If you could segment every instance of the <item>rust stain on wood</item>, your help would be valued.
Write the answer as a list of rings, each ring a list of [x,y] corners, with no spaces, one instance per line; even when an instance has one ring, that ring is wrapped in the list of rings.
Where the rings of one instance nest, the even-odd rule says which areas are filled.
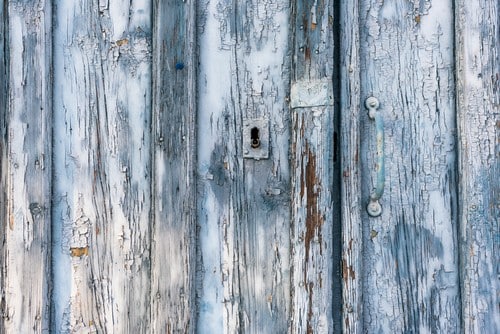
[[[304,34],[307,34],[308,20],[307,15],[305,14],[303,14],[302,21],[302,27],[304,30]]]
[[[307,45],[305,48],[305,58],[306,60],[310,60],[311,58],[311,50]]]
[[[314,282],[307,282],[307,270],[310,259],[310,251],[311,243],[314,239],[317,232],[318,241],[320,249],[320,254],[322,254],[322,246],[321,248],[322,237],[320,231],[321,226],[323,223],[323,218],[318,208],[318,204],[321,191],[320,180],[316,173],[316,156],[310,149],[306,143],[304,155],[307,157],[307,161],[302,163],[301,169],[301,173],[304,177],[301,181],[301,197],[306,196],[306,230],[304,238],[305,248],[305,260],[304,283],[308,292],[307,331],[308,334],[313,332],[312,322],[313,320],[313,300]]]
[[[71,248],[70,249],[70,253],[72,257],[80,257],[88,255],[88,247],[73,247]]]
[[[352,265],[347,266],[347,262],[344,258],[342,261],[342,273],[344,281],[348,281],[349,278],[354,279],[356,279],[356,274],[354,270]]]
[[[305,249],[306,263],[309,259],[309,253],[311,241],[314,239],[315,231],[320,229],[320,228],[323,223],[323,219],[321,214],[318,209],[318,201],[320,196],[321,188],[316,172],[316,155],[310,150],[308,145],[306,145],[305,150],[306,150],[305,154],[307,157],[307,161],[305,167],[305,174],[304,171],[304,166],[302,166],[302,175],[305,175],[305,179],[302,180],[301,189],[301,196],[306,195],[306,206],[307,204],[306,213],[307,211],[306,220]],[[321,233],[318,232],[319,242],[321,246]],[[321,248],[320,253],[321,255]]]
[[[116,43],[118,46],[122,46],[125,45],[129,43],[128,39],[119,39],[121,40],[117,40]]]

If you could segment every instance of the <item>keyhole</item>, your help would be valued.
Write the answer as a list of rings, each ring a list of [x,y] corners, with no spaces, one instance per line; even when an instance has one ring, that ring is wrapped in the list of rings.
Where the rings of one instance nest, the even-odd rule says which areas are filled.
[[[255,127],[251,129],[251,134],[250,132],[251,138],[251,147],[253,148],[257,148],[260,146],[259,129],[256,127]]]

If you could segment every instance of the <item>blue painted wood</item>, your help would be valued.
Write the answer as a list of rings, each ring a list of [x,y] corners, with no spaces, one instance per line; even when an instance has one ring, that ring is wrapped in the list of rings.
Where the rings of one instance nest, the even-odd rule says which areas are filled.
[[[150,330],[151,217],[151,2],[146,0],[78,1],[62,1],[54,1],[54,63],[51,69],[54,79],[54,121],[52,125],[54,137],[53,221],[53,321],[50,331],[57,332],[141,333]]]
[[[364,292],[362,286],[362,249],[363,241],[361,217],[365,205],[361,190],[361,167],[359,160],[360,126],[361,114],[364,110],[360,93],[360,22],[359,1],[343,1],[340,7],[339,21],[340,21],[339,47],[341,51],[339,71],[340,79],[340,131],[341,191],[342,271],[342,332],[347,333],[363,333],[363,298]]]
[[[196,1],[154,0],[153,5],[153,34],[152,115],[153,119],[152,134],[152,202],[153,208],[151,220],[151,328],[152,332],[183,333],[194,333],[196,329],[196,309],[195,305],[196,283],[196,252],[197,242],[195,238],[197,224],[196,201],[196,137],[195,132],[197,108],[197,81],[198,65],[196,35]]]
[[[500,2],[483,0],[474,2],[459,1],[455,7],[456,35],[457,102],[459,155],[458,167],[459,171],[459,239],[460,245],[462,321],[463,333],[500,333],[500,282],[499,278],[500,248],[500,145],[499,141],[500,115]]]
[[[344,179],[344,191],[351,201],[344,201],[344,252],[345,304],[344,315],[346,332],[408,332],[431,331],[456,332],[460,330],[459,251],[456,234],[457,200],[455,123],[453,14],[451,3],[437,1],[394,3],[365,0],[356,5],[343,5],[343,27],[348,35],[341,43],[342,50],[349,53],[344,56],[342,88],[343,120]],[[373,172],[377,159],[374,126],[362,104],[368,96],[375,96],[380,102],[379,111],[384,119],[386,184],[384,194],[380,200],[383,210],[382,215],[375,218],[368,216],[365,208],[376,180]],[[350,289],[362,290],[361,296]],[[351,30],[359,29],[359,36]]]
[[[289,115],[287,104],[289,73],[288,42],[289,4],[284,0],[270,2],[211,0],[199,4],[199,41],[200,47],[198,129],[198,167],[199,189],[198,214],[200,253],[200,278],[198,331],[210,333],[238,332],[251,333],[285,333],[290,331],[290,224]],[[245,140],[250,140],[243,130],[245,124],[251,124],[269,124],[270,134],[268,159],[247,158]]]
[[[291,3],[291,77],[292,87],[301,87],[308,90],[317,89],[316,82],[327,83],[319,86],[321,90],[317,95],[322,100],[314,103],[297,103],[291,100],[291,148],[292,198],[291,241],[292,245],[291,260],[292,282],[292,333],[328,333],[340,330],[340,300],[334,300],[334,293],[336,286],[340,286],[340,278],[334,269],[340,261],[333,251],[338,240],[334,240],[334,229],[338,228],[335,219],[338,207],[334,204],[334,194],[338,192],[334,159],[335,149],[333,142],[334,136],[335,120],[333,80],[335,67],[334,60],[334,6],[333,1],[298,0]]]
[[[0,74],[0,161],[0,240],[0,285],[0,333],[36,333],[47,332],[50,327],[51,257],[51,216],[52,134],[52,79],[50,68],[52,61],[52,17],[50,1],[38,0],[34,1],[2,1],[0,16],[1,33],[0,52],[1,57]]]
[[[500,6],[497,1],[436,0],[396,2],[366,0],[341,2],[306,0],[268,2],[254,1],[97,0],[92,2],[2,0],[0,14],[0,116],[0,333],[49,332],[140,332],[219,333],[226,332],[271,333],[372,332],[439,332],[500,333],[498,305],[499,157],[498,143]],[[382,216],[369,218],[366,209],[374,183],[380,185],[374,172],[377,162],[376,130],[363,104],[367,96],[377,96],[384,121],[385,185]],[[245,158],[249,131],[251,123],[267,127],[269,152],[259,160]],[[340,133],[340,152],[335,148]]]

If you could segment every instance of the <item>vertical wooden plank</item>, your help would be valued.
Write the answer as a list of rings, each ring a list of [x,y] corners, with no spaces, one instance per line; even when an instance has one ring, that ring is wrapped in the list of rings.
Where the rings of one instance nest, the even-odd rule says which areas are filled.
[[[154,36],[153,53],[153,155],[154,162],[153,187],[154,216],[152,230],[151,308],[152,331],[160,333],[194,333],[195,327],[194,287],[196,259],[196,242],[195,238],[196,218],[196,145],[195,128],[197,103],[196,98],[197,48],[195,36],[196,26],[195,1],[156,0],[153,4],[153,32]]]
[[[456,23],[457,104],[459,137],[459,182],[460,186],[459,201],[459,234],[461,250],[461,280],[463,331],[467,333],[500,333],[500,319],[499,302],[500,284],[498,279],[499,261],[500,174],[499,162],[500,152],[499,130],[500,126],[500,4],[496,1],[483,0],[474,2],[459,1],[455,7]]]
[[[0,36],[3,36],[0,39],[0,77],[5,79],[0,81],[0,228],[2,232],[0,235],[0,314],[5,314],[5,298],[6,294],[4,280],[5,257],[6,257],[5,239],[8,217],[7,213],[8,165],[8,114],[7,110],[8,104],[8,72],[9,60],[7,49],[6,39],[8,29],[7,10],[6,1],[0,1]],[[0,333],[5,333],[4,319],[0,319]]]
[[[2,15],[8,15],[8,24],[3,26],[3,51],[2,82],[2,105],[2,144],[2,204],[7,209],[0,218],[3,222],[2,296],[1,309],[3,318],[0,324],[0,332],[23,333],[35,333],[48,332],[50,320],[50,263],[51,223],[51,138],[52,104],[50,68],[52,55],[51,26],[51,8],[50,1],[10,1],[3,3]]]
[[[361,196],[360,143],[361,128],[360,119],[362,113],[360,90],[360,32],[359,1],[343,1],[340,10],[340,37],[339,46],[341,50],[340,69],[340,101],[341,115],[340,138],[341,172],[341,209],[342,231],[342,279],[343,291],[342,328],[344,333],[363,333],[363,317],[362,252],[364,239],[362,233],[361,215],[364,210],[364,200]]]
[[[102,332],[135,333],[146,332],[150,327],[150,261],[151,161],[150,151],[151,49],[151,3],[146,0],[120,1],[56,1],[56,10],[54,70],[54,205],[54,319],[53,330],[59,332]]]
[[[333,284],[333,209],[332,195],[334,181],[333,166],[334,111],[333,106],[333,19],[333,1],[299,0],[292,2],[292,62],[290,103],[292,108],[292,139],[291,158],[292,182],[292,332],[297,333],[333,332],[333,300],[332,296]]]
[[[290,204],[289,141],[289,116],[286,100],[288,94],[289,60],[287,56],[289,11],[287,1],[272,2],[212,0],[200,3],[199,13],[200,51],[198,146],[199,200],[199,233],[201,248],[200,264],[201,268],[198,329],[208,333],[285,333],[289,331],[290,317],[290,271],[289,266],[290,244]],[[253,152],[244,148],[251,138],[242,130],[247,122],[269,128],[269,158],[258,160],[242,157]]]
[[[458,251],[456,232],[457,209],[456,188],[455,118],[453,60],[453,1],[423,1],[387,2],[364,0],[360,2],[361,88],[361,102],[373,94],[380,102],[379,112],[384,119],[385,139],[385,191],[381,200],[383,211],[381,216],[376,218],[368,217],[366,205],[376,181],[375,124],[368,117],[365,108],[361,113],[361,170],[363,209],[360,223],[363,227],[363,309],[364,332],[460,332],[460,309]]]

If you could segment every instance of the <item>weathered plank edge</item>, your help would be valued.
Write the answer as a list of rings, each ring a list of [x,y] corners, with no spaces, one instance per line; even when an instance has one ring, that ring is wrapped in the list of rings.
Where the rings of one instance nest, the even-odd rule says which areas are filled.
[[[333,333],[342,333],[343,324],[343,317],[342,313],[343,307],[343,298],[342,251],[343,244],[342,235],[343,230],[341,213],[342,209],[341,197],[342,165],[340,155],[340,140],[339,135],[341,128],[341,118],[342,114],[341,103],[341,56],[343,53],[340,43],[341,39],[341,7],[342,5],[340,1],[334,1],[333,6],[333,39],[334,43],[333,56],[334,67],[333,70],[333,88],[334,104],[333,129],[334,133],[333,142],[333,162],[332,166],[333,172],[333,188],[332,193],[333,209],[332,245],[333,259],[333,290],[332,294],[333,302]]]
[[[333,289],[335,284],[334,273],[333,234],[335,216],[333,198],[335,179],[333,164],[334,156],[334,123],[333,76],[335,66],[333,61],[335,45],[333,29],[334,13],[334,1],[319,2],[308,0],[291,1],[290,32],[292,60],[291,69],[291,117],[292,121],[291,134],[292,216],[292,256],[291,261],[292,283],[292,323],[293,331],[298,333],[333,332],[334,324],[334,306]],[[293,88],[298,86],[303,91],[300,100]]]
[[[340,127],[341,177],[341,196],[342,248],[343,304],[343,322],[342,327],[344,333],[362,333],[363,327],[362,278],[362,226],[360,226],[362,205],[359,156],[360,132],[359,116],[361,107],[360,85],[359,24],[359,5],[358,0],[342,2],[339,15],[341,31],[340,47],[343,52],[341,53],[340,66],[341,85],[340,89],[341,121]]]
[[[52,18],[51,1],[39,0],[26,3],[7,1],[2,4],[3,43],[5,83],[2,93],[6,92],[5,106],[3,119],[0,123],[4,125],[1,143],[6,140],[0,155],[4,160],[0,180],[4,193],[6,215],[0,216],[5,219],[3,234],[1,270],[2,274],[2,291],[0,332],[37,333],[48,332],[50,327],[51,283],[50,279],[51,263],[51,199],[51,171],[52,77],[49,72],[52,61],[52,38],[51,34]]]
[[[2,232],[0,235],[0,321],[0,334],[5,333],[4,322],[4,315],[6,314],[5,305],[5,298],[4,273],[6,252],[5,243],[5,234],[7,226],[7,172],[8,150],[7,146],[8,142],[7,127],[7,115],[8,87],[7,80],[0,80],[0,228]],[[8,25],[7,16],[5,12],[6,2],[2,1],[0,8],[0,72],[0,77],[5,78],[9,77],[8,69],[9,57],[6,47]]]
[[[151,275],[151,331],[156,332],[173,332],[196,333],[196,309],[195,305],[196,263],[196,151],[197,71],[198,65],[196,35],[197,28],[196,11],[197,0],[177,1],[153,0],[153,19],[152,128],[152,166],[153,171],[152,184],[153,193],[152,204]],[[169,265],[173,260],[181,264],[181,270],[172,277]],[[170,196],[169,201],[176,207],[169,207],[161,214],[161,206],[165,200],[162,195]],[[177,116],[179,123],[172,126],[169,122]],[[164,189],[177,183],[178,189]],[[175,27],[171,32],[164,27]],[[177,259],[167,258],[172,253]],[[170,246],[167,240],[176,240]]]
[[[455,6],[455,46],[457,106],[459,196],[458,232],[460,248],[462,323],[462,332],[467,333],[496,333],[500,331],[499,292],[498,268],[499,198],[499,149],[498,136],[500,124],[499,116],[500,94],[499,84],[500,66],[500,29],[500,6],[497,1],[486,1],[474,2],[459,0]]]

